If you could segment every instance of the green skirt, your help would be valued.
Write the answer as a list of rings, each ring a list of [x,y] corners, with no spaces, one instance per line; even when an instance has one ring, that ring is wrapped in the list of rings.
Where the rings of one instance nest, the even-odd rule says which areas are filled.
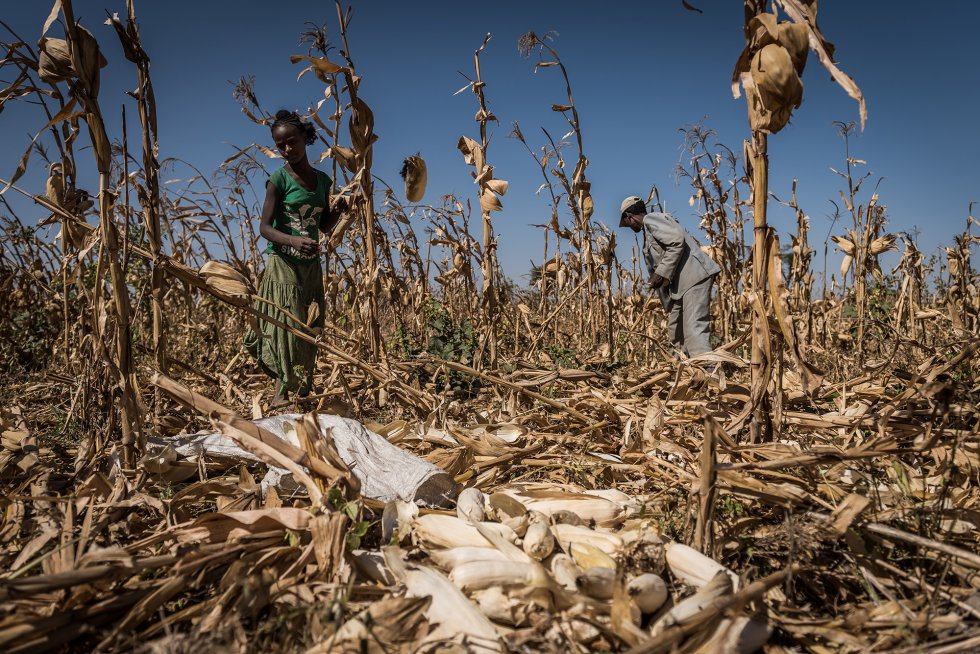
[[[325,302],[321,269],[318,261],[310,264],[297,264],[289,262],[276,254],[270,252],[259,289],[259,296],[277,306],[258,301],[254,304],[256,311],[294,327],[299,327],[296,321],[288,317],[282,309],[305,321],[312,304],[318,305],[317,317],[310,326],[322,328]],[[256,360],[265,373],[280,381],[278,393],[289,392],[308,393],[312,384],[312,375],[315,368],[317,350],[316,346],[301,339],[288,331],[258,318],[258,333],[250,327],[244,341],[245,348]]]

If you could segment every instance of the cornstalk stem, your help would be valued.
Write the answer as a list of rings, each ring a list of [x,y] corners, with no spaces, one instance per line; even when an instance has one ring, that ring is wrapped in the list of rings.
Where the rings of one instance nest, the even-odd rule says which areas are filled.
[[[766,265],[767,261],[766,251],[768,180],[767,134],[760,131],[753,131],[752,154],[754,226],[753,263],[753,289],[764,307],[767,291]],[[767,388],[768,380],[762,378],[765,357],[764,352],[763,331],[760,323],[761,317],[754,311],[753,318],[751,364],[751,378],[752,388],[757,388],[759,384]],[[764,434],[768,434],[771,429],[771,418],[766,410],[768,402],[768,391],[764,390],[760,395],[752,394],[758,399],[752,407],[751,436],[752,442],[759,442]]]

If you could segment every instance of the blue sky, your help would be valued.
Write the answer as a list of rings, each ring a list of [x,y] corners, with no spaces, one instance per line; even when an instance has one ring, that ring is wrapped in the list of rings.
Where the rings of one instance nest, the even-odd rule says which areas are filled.
[[[501,124],[492,127],[488,159],[511,185],[502,212],[494,215],[503,270],[519,280],[541,256],[541,231],[527,225],[548,220],[547,198],[534,194],[541,181],[539,170],[520,143],[508,136],[516,119],[533,146],[543,144],[542,126],[558,137],[568,129],[550,105],[564,102],[564,87],[556,68],[538,70],[517,53],[516,39],[526,31],[559,33],[554,45],[568,68],[581,119],[598,219],[615,226],[620,198],[658,186],[667,205],[692,232],[698,221],[688,203],[690,188],[673,174],[682,157],[680,128],[701,119],[738,153],[748,130],[744,101],[731,98],[731,69],[742,48],[742,2],[694,1],[705,13],[685,11],[679,0],[648,2],[396,2],[355,0],[349,45],[362,80],[361,94],[374,110],[376,119],[375,174],[398,189],[400,160],[420,150],[429,167],[428,203],[449,192],[475,201],[475,188],[455,144],[461,134],[478,138],[475,95],[453,95],[473,73],[473,53],[488,31],[493,36],[482,58],[487,100]],[[919,229],[919,244],[928,254],[964,228],[969,202],[980,198],[980,125],[976,118],[980,98],[973,30],[980,20],[980,4],[962,1],[943,13],[904,2],[825,2],[820,3],[819,26],[837,48],[836,58],[864,91],[869,113],[868,127],[851,141],[852,156],[866,160],[888,212],[892,231]],[[162,157],[181,157],[207,173],[239,147],[256,141],[271,145],[268,132],[243,117],[231,95],[233,80],[254,74],[258,94],[266,109],[304,108],[322,96],[322,87],[312,76],[295,81],[300,68],[288,62],[290,54],[306,54],[297,39],[308,21],[327,25],[332,38],[338,37],[333,2],[137,1],[137,15],[157,94]],[[837,88],[812,53],[804,77],[804,101],[790,125],[769,140],[771,192],[788,197],[793,177],[799,180],[798,199],[811,218],[811,238],[823,241],[841,181],[829,168],[843,166],[843,147],[832,121],[858,119],[857,104]],[[123,57],[114,32],[102,24],[108,11],[126,12],[122,0],[75,0],[75,15],[96,34],[110,63],[104,71],[101,98],[111,136],[118,138],[120,105],[127,104],[134,125],[135,109],[123,92],[135,86],[135,71]],[[9,178],[30,138],[44,124],[37,110],[22,103],[10,103],[0,116],[0,177]],[[5,4],[0,16],[27,41],[35,41],[51,4],[45,0]],[[770,221],[784,236],[795,222],[790,212],[770,203]],[[20,185],[36,192],[44,192],[40,165]],[[7,195],[23,219],[32,222],[39,212]],[[633,236],[620,230],[622,257]],[[173,175],[188,178],[190,170],[177,168]]]

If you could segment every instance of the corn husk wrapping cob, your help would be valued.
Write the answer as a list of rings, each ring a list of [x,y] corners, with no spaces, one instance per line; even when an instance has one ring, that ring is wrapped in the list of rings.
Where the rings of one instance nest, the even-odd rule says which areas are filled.
[[[427,183],[427,172],[426,163],[418,153],[405,159],[400,173],[404,181],[405,187],[405,196],[411,202],[420,202],[424,195]]]

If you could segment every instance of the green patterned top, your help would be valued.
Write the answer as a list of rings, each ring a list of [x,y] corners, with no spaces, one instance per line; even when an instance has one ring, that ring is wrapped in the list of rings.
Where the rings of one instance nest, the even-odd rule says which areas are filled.
[[[302,187],[283,167],[271,175],[267,183],[276,186],[279,198],[272,219],[273,227],[283,233],[295,236],[307,236],[314,240],[319,240],[321,215],[328,205],[329,194],[332,184],[331,178],[324,172],[317,170],[317,186],[312,192]],[[275,253],[292,263],[309,264],[319,261],[319,253],[307,258],[291,246],[283,246],[269,242],[266,252]]]

